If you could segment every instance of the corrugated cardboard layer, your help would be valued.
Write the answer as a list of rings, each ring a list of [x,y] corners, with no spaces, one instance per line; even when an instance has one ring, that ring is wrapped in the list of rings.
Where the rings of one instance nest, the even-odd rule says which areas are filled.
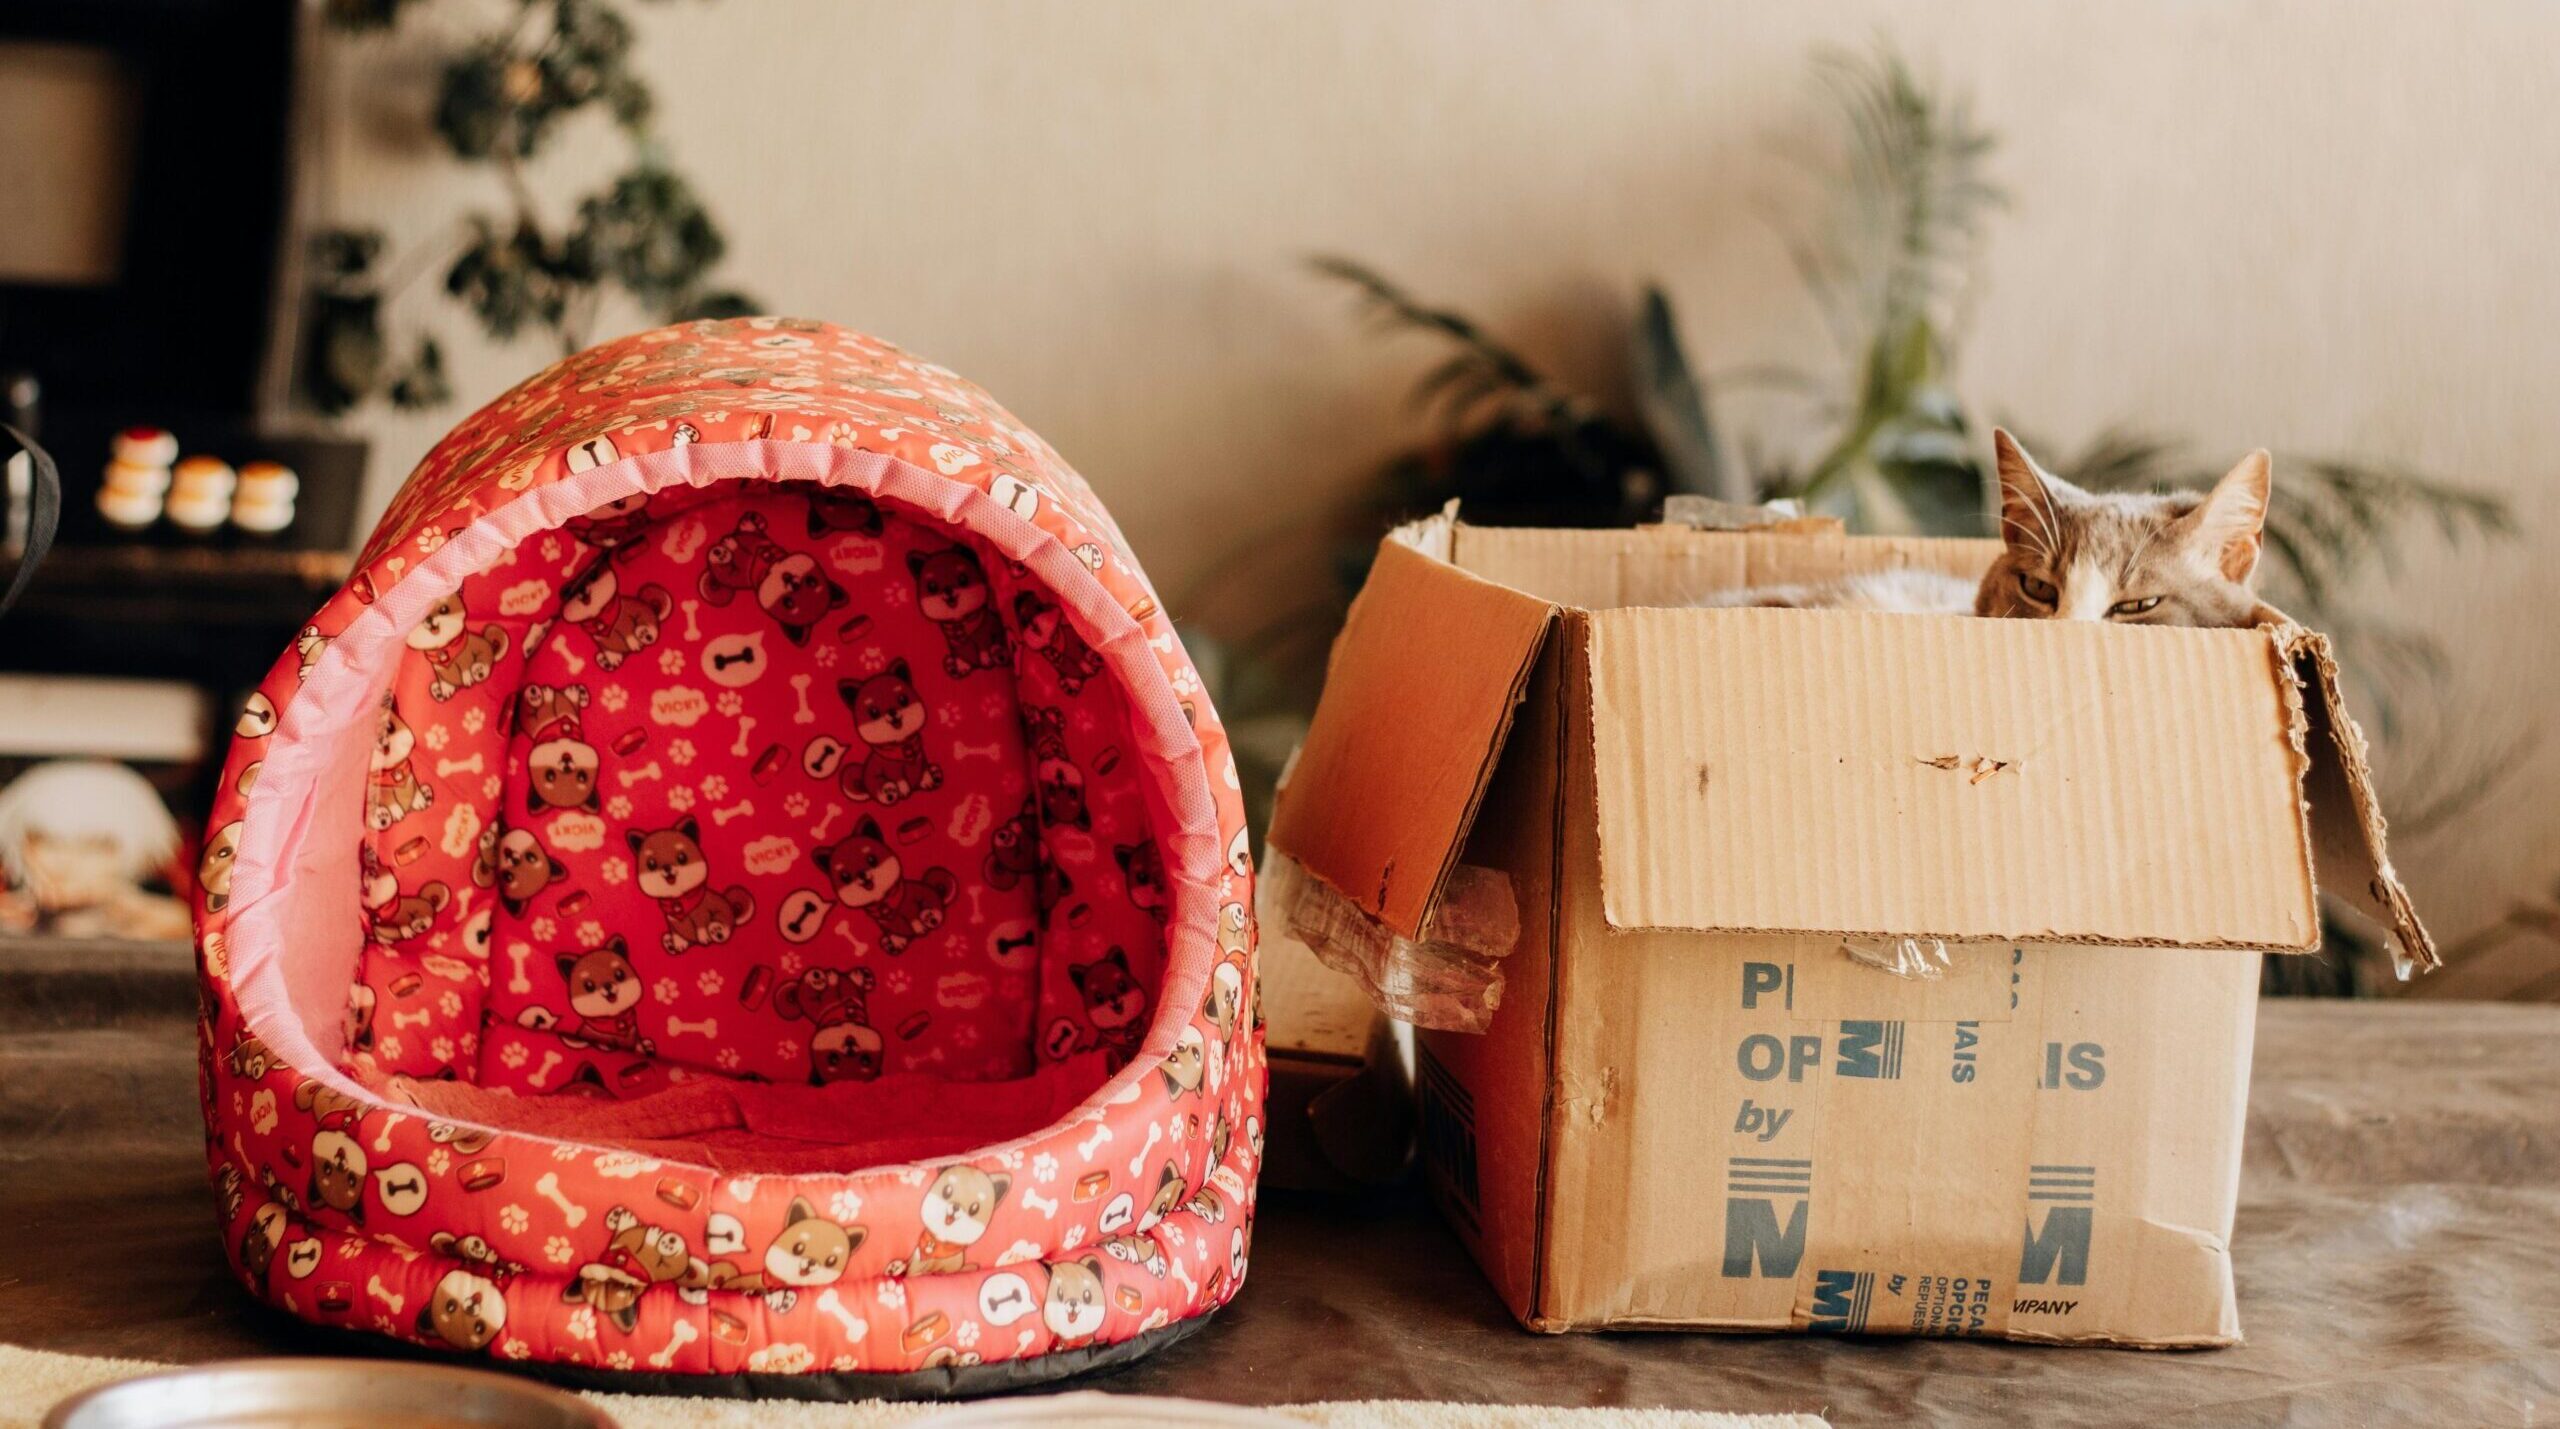
[[[1416,936],[1470,824],[1553,611],[1545,602],[1472,576],[1395,540],[1381,544],[1379,558],[1332,652],[1323,700],[1279,802],[1269,838],[1310,872],[1403,936]]]
[[[2301,736],[2312,767],[2304,790],[2324,887],[2381,924],[2397,944],[2400,955],[2422,970],[2442,967],[2431,935],[2423,925],[2389,857],[2386,824],[2373,788],[2365,736],[2344,705],[2339,670],[2327,637],[2290,624],[2275,632],[2294,664],[2298,683],[2311,693]]]
[[[2087,624],[1755,609],[1627,609],[1589,616],[1593,747],[1607,920],[1614,926],[2311,950],[2319,937],[2282,658],[2266,632],[2126,629]]]

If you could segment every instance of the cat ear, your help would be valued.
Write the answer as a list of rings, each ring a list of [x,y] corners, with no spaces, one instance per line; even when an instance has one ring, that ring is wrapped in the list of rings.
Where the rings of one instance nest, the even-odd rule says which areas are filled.
[[[2061,482],[2044,471],[2007,430],[1995,428],[1993,434],[2001,498],[2001,537],[2011,549],[2039,557],[2052,557],[2061,526],[2054,508],[2053,486]]]
[[[2219,481],[2193,514],[2197,546],[2227,579],[2244,585],[2251,577],[2261,554],[2263,525],[2271,492],[2271,457],[2262,448],[2247,455]]]

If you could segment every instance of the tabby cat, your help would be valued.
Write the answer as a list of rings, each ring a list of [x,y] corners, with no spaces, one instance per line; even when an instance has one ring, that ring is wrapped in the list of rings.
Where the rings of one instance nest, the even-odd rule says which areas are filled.
[[[2159,494],[2089,493],[2042,469],[2006,430],[1995,430],[2004,549],[1978,585],[1936,572],[1908,569],[1878,571],[1812,585],[1761,587],[1718,593],[1699,605],[1876,610],[2205,627],[2248,626],[2271,616],[2251,588],[2261,552],[2271,475],[2270,455],[2261,449],[2244,458],[2209,491]]]

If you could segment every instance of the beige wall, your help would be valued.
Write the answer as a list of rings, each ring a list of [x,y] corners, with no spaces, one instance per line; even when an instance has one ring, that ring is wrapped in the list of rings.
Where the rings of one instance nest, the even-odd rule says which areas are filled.
[[[2560,110],[2547,102],[2560,9],[2532,0],[2477,4],[2097,3],[1784,6],[1740,3],[979,3],[930,6],[826,0],[729,0],[638,9],[674,152],[706,188],[735,240],[729,272],[777,307],[875,330],[981,380],[1088,473],[1168,592],[1219,563],[1233,534],[1324,509],[1413,431],[1401,394],[1421,352],[1372,342],[1299,260],[1319,249],[1360,255],[1494,322],[1555,369],[1613,383],[1628,289],[1647,274],[1666,280],[1709,368],[1822,352],[1768,220],[1802,203],[1778,150],[1819,120],[1802,65],[1813,48],[1889,34],[1926,69],[1966,86],[2008,142],[1997,166],[2017,200],[1996,231],[1961,376],[1985,410],[2073,442],[2116,420],[2189,433],[2214,455],[2256,444],[2402,458],[2510,494],[2531,534],[2495,552],[2423,553],[2372,600],[2442,634],[2453,648],[2452,726],[2522,731],[2560,700],[2560,568],[2552,561],[2560,378]],[[404,239],[434,232],[477,187],[405,130],[431,79],[407,40],[333,45],[316,95],[314,197],[325,218],[382,221]],[[2539,748],[2471,820],[2401,850],[2438,928],[2458,934],[2560,877],[2560,749]],[[381,450],[376,499],[460,409],[423,419],[364,417]],[[498,354],[459,342],[459,391],[475,403],[549,356],[531,346]],[[2480,991],[2560,967],[2538,953],[2529,966],[2444,983]],[[1308,578],[1286,559],[1248,579]]]

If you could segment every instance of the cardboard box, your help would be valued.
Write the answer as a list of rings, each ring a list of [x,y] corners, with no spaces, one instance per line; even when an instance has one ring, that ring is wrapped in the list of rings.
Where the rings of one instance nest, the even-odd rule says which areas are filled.
[[[1257,989],[1265,1011],[1269,1084],[1264,1109],[1268,1122],[1260,1180],[1265,1186],[1350,1194],[1390,1184],[1404,1174],[1411,1160],[1414,1108],[1405,1062],[1391,1026],[1354,979],[1323,964],[1312,950],[1289,934],[1285,919],[1267,910],[1261,918]]]
[[[2162,1346],[2229,1344],[2240,1334],[2227,1249],[2236,1195],[2260,953],[2310,952],[2320,940],[2314,867],[2429,965],[2434,953],[2391,869],[2364,762],[2323,638],[2297,627],[2210,631],[1848,612],[1674,608],[1709,591],[1907,564],[1978,576],[1994,544],[1662,529],[1587,532],[1472,528],[1444,515],[1391,535],[1335,649],[1323,704],[1276,814],[1271,842],[1392,929],[1411,935],[1460,856],[1513,878],[1526,927],[1491,1031],[1419,1037],[1421,1145],[1440,1204],[1522,1323],[1539,1331],[1639,1327],[1955,1334]]]

